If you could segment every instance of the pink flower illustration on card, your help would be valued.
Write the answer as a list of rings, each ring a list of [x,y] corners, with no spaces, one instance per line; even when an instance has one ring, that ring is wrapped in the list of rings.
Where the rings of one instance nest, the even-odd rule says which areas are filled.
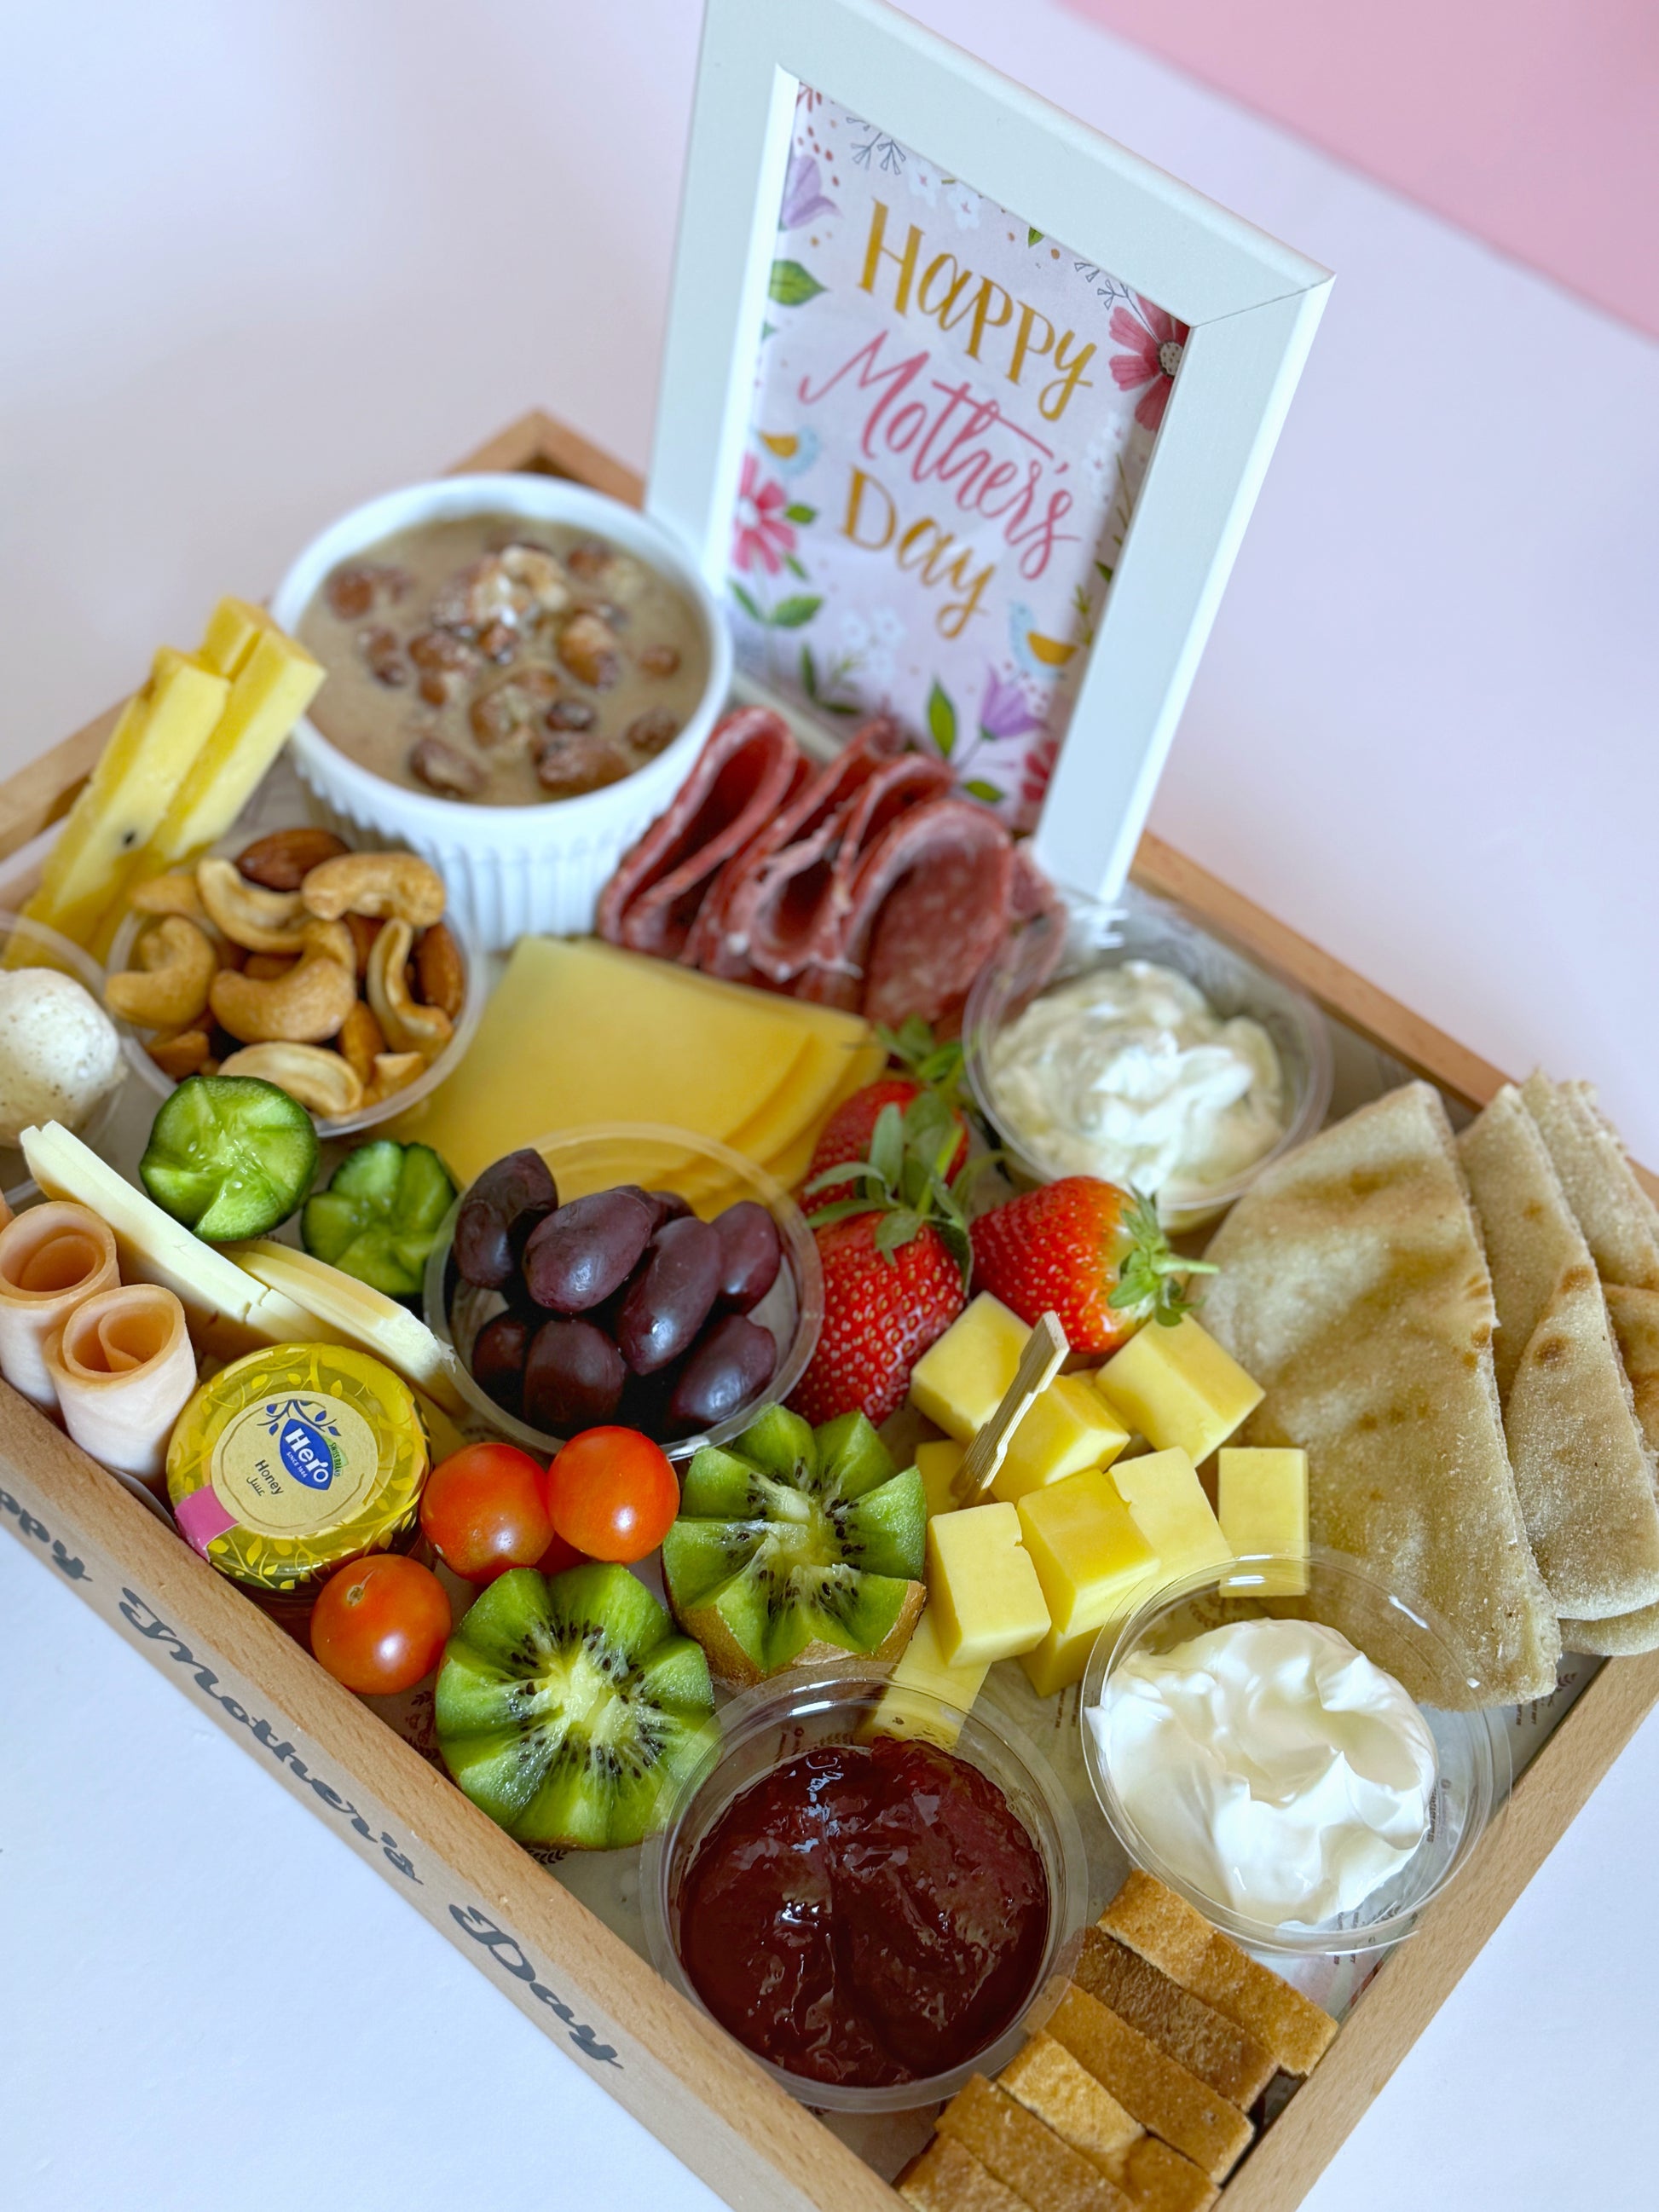
[[[1132,306],[1121,305],[1113,309],[1109,325],[1111,339],[1129,350],[1109,356],[1109,368],[1117,388],[1126,392],[1146,387],[1134,410],[1135,421],[1152,434],[1160,427],[1189,330],[1163,310],[1131,292]]]
[[[1059,737],[1051,734],[1042,737],[1027,754],[1022,771],[1016,826],[1023,830],[1034,827],[1048,790],[1060,749]]]
[[[775,479],[761,481],[759,465],[753,454],[744,455],[734,515],[733,566],[747,574],[757,568],[774,577],[780,573],[785,556],[793,553],[796,544],[796,531],[785,517],[789,498],[782,484]]]

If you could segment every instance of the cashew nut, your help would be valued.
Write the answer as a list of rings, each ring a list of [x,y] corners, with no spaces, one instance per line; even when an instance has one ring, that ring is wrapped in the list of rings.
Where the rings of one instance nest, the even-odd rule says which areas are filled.
[[[357,1000],[356,981],[351,969],[317,945],[308,945],[299,962],[279,979],[262,980],[233,971],[222,971],[213,980],[209,998],[215,1017],[230,1034],[248,1045],[270,1042],[319,1043],[336,1036]]]
[[[136,884],[128,894],[128,904],[137,912],[153,915],[179,915],[202,926],[208,920],[192,872],[162,875]]]
[[[409,990],[406,970],[414,934],[406,920],[388,921],[379,934],[371,952],[366,982],[368,1000],[388,1044],[397,1052],[417,1051],[429,1060],[442,1049],[453,1035],[453,1023],[440,1006],[418,1005]]]
[[[375,1055],[373,1078],[364,1090],[362,1103],[366,1106],[376,1105],[412,1081],[423,1072],[427,1065],[425,1058],[418,1052],[392,1054],[384,1053]]]
[[[313,1113],[334,1120],[356,1111],[364,1101],[364,1086],[357,1075],[339,1054],[311,1044],[268,1041],[250,1046],[229,1055],[221,1065],[221,1074],[258,1078],[277,1085]]]
[[[137,969],[107,977],[105,986],[105,1001],[112,1012],[140,1028],[179,1030],[198,1022],[207,1006],[217,963],[214,944],[202,929],[183,915],[169,915],[144,932],[133,949]]]
[[[301,948],[305,914],[299,893],[271,892],[246,881],[231,861],[210,857],[199,862],[197,871],[197,888],[210,920],[230,939],[250,951],[271,954],[297,953]]]
[[[408,852],[346,854],[320,863],[307,874],[300,894],[308,911],[329,921],[352,912],[367,917],[400,920],[416,929],[430,927],[441,918],[447,900],[442,879],[427,862]]]

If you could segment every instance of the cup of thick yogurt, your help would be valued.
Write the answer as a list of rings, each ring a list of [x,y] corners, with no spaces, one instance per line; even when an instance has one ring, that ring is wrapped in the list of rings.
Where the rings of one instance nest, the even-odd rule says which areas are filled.
[[[1121,1628],[1104,1631],[1081,1686],[1080,1718],[1085,1764],[1104,1816],[1129,1857],[1178,1891],[1236,1940],[1270,1949],[1329,1954],[1377,1951],[1412,1932],[1424,1907],[1458,1874],[1508,1795],[1508,1736],[1480,1706],[1480,1692],[1444,1628],[1413,1601],[1388,1590],[1358,1560],[1316,1549],[1307,1562],[1305,1595],[1273,1595],[1285,1562],[1246,1559],[1160,1589]]]
[[[1015,1167],[1036,1181],[1091,1175],[1154,1197],[1166,1229],[1192,1230],[1225,1210],[1269,1161],[1318,1130],[1329,1103],[1334,1070],[1329,1037],[1320,1010],[1292,984],[1206,931],[1185,910],[1131,888],[1111,907],[1068,894],[1063,913],[1044,912],[1020,927],[978,980],[964,1014],[969,1084]]]

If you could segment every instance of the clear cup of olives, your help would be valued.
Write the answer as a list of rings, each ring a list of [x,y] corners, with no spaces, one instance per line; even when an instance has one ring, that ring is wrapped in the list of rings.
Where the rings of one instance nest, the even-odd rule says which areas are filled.
[[[428,1263],[423,1299],[428,1326],[456,1352],[467,1400],[495,1431],[546,1456],[580,1429],[611,1423],[642,1429],[676,1461],[737,1434],[766,1406],[788,1397],[811,1358],[823,1320],[823,1282],[815,1240],[794,1200],[763,1169],[723,1145],[663,1124],[611,1124],[556,1132],[489,1165],[457,1199]]]

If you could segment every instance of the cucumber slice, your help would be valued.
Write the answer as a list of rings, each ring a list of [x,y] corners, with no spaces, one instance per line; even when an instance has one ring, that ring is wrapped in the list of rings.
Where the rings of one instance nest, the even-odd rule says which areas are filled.
[[[279,1087],[253,1077],[191,1076],[178,1085],[157,1113],[139,1169],[140,1179],[155,1202],[208,1243],[242,1241],[268,1234],[287,1219],[304,1197],[316,1172],[319,1145],[308,1111]]]
[[[301,1224],[305,1248],[315,1256],[392,1297],[411,1296],[419,1291],[428,1258],[455,1194],[455,1188],[438,1155],[430,1147],[380,1139],[361,1146],[341,1163],[327,1188],[308,1200]]]

